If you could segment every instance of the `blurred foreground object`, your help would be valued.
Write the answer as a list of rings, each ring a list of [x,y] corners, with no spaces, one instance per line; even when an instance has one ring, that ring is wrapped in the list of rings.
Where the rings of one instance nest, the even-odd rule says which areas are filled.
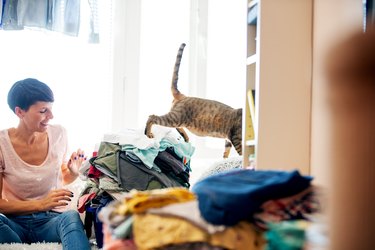
[[[354,34],[335,46],[331,51],[327,59],[326,72],[328,80],[328,95],[332,118],[332,156],[331,185],[330,231],[331,245],[330,249],[338,250],[353,249],[374,249],[375,245],[374,233],[375,229],[375,144],[375,32],[374,27],[368,27],[366,33],[358,33]]]

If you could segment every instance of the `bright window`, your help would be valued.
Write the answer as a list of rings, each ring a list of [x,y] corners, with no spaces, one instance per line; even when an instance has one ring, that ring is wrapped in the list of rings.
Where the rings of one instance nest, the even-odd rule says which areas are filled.
[[[111,104],[109,100],[112,88],[111,81],[111,41],[111,9],[110,0],[103,4],[100,0],[100,25],[101,31],[99,44],[89,44],[84,29],[80,37],[72,37],[53,32],[37,30],[7,31],[0,30],[1,57],[0,64],[1,71],[0,78],[0,129],[18,126],[18,119],[9,108],[7,104],[7,94],[12,84],[17,81],[29,77],[36,78],[48,84],[55,93],[55,102],[53,107],[54,117],[51,123],[62,124],[68,131],[70,150],[76,150],[78,146],[87,151],[91,151],[100,140],[104,132],[110,129]]]

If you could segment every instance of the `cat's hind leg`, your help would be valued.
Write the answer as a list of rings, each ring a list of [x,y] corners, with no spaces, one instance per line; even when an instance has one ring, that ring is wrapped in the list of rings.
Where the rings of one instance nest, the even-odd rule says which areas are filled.
[[[228,140],[226,138],[225,143],[225,148],[223,156],[223,158],[228,158],[228,156],[229,156],[232,145],[232,143]]]
[[[242,155],[242,137],[240,136],[233,136],[231,139],[231,141],[234,147],[239,155]]]

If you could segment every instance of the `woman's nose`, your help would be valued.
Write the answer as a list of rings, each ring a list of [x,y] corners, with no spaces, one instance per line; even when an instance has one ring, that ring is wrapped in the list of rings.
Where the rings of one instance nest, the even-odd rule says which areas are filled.
[[[48,117],[49,119],[53,119],[54,117],[53,112],[51,111],[48,112]]]

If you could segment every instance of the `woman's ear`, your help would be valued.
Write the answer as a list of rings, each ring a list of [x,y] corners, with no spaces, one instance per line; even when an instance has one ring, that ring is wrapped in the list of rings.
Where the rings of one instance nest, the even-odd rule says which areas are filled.
[[[25,113],[25,111],[19,107],[15,107],[15,114],[21,119],[24,117]]]

